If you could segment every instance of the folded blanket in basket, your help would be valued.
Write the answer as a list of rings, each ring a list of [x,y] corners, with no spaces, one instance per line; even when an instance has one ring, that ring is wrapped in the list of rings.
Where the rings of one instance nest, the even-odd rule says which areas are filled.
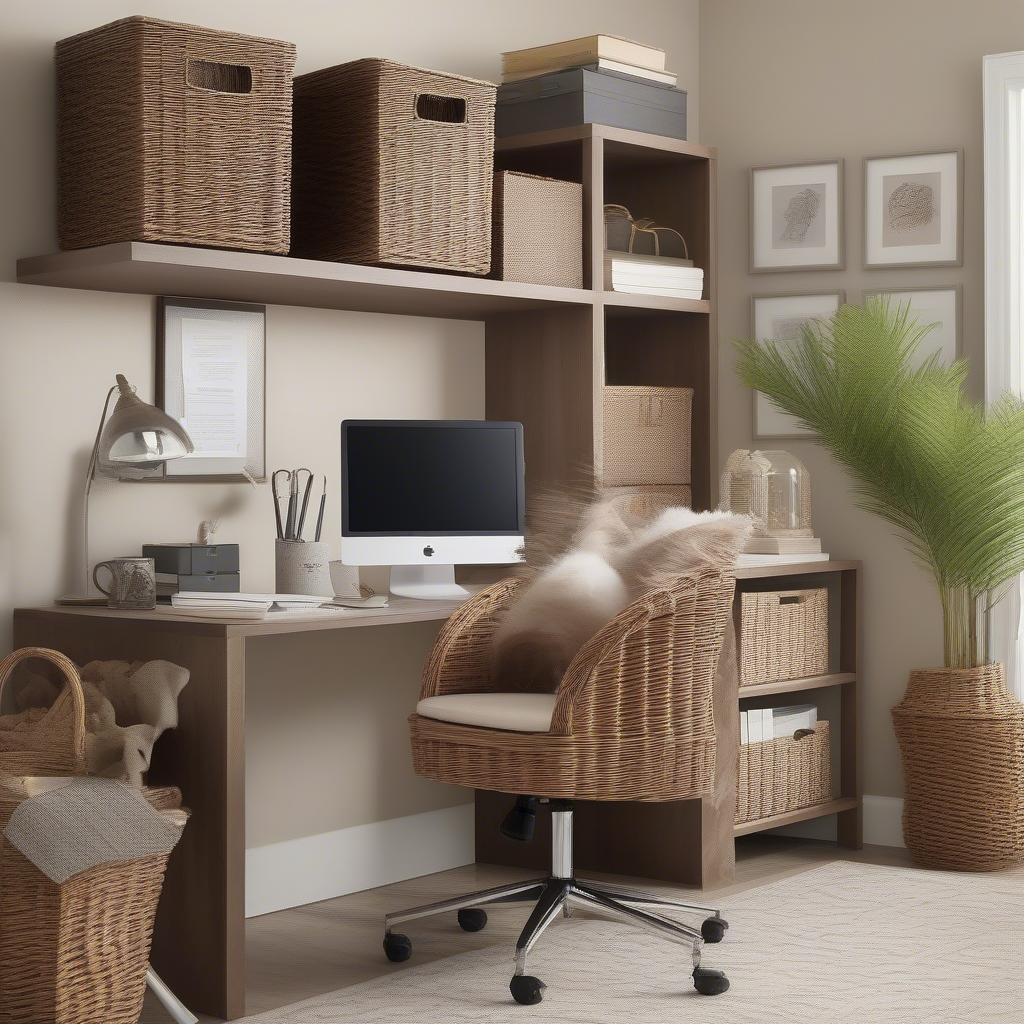
[[[3,833],[8,842],[50,879],[59,885],[88,868],[108,863],[128,861],[159,854],[170,854],[180,837],[187,816],[181,812],[155,810],[137,790],[122,782],[106,779],[76,778],[67,780],[45,780],[42,791],[19,804],[13,812]]]

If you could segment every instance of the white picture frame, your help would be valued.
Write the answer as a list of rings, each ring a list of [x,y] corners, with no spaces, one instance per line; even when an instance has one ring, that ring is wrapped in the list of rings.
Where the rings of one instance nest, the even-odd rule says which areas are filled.
[[[887,267],[955,267],[963,264],[963,152],[959,148],[946,151],[870,158],[864,160],[864,266],[868,269]]]
[[[749,270],[753,273],[840,269],[845,267],[843,182],[844,166],[841,158],[810,163],[757,167],[750,170],[750,247]]]
[[[753,296],[751,300],[751,336],[760,341],[792,342],[799,339],[799,325],[810,320],[826,319],[837,311],[845,299],[843,291],[794,295],[769,295]],[[753,390],[753,438],[808,439],[817,435],[802,426],[794,417],[780,410],[763,393]]]
[[[957,285],[941,288],[912,288],[864,290],[863,299],[874,297],[887,297],[892,305],[909,305],[909,315],[922,326],[935,325],[922,339],[915,356],[915,365],[920,366],[929,355],[937,352],[943,364],[948,365],[960,357],[962,353],[962,286]]]

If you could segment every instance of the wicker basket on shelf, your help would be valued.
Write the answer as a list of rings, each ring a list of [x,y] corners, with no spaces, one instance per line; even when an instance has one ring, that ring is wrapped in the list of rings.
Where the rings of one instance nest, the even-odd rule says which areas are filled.
[[[605,486],[663,485],[676,486],[689,485],[691,474],[691,432],[693,389],[683,387],[605,386],[603,398],[603,458],[602,481]]]
[[[828,627],[828,593],[824,587],[806,589],[742,593],[740,600],[741,625],[739,635],[740,686],[826,674],[829,662]]]
[[[153,925],[168,857],[161,855],[102,865],[81,872],[61,885],[53,882],[2,837],[2,830],[21,801],[13,791],[0,791],[0,1020],[5,1024],[73,1024],[136,1024],[142,1009]],[[6,775],[63,776],[85,773],[85,701],[77,666],[58,652],[40,648],[23,648],[0,662],[0,693],[15,667],[28,657],[50,660],[61,672],[66,686],[49,711],[0,719],[0,726],[7,725],[5,746],[12,747],[11,736],[17,736],[17,748],[0,750],[0,772]],[[143,791],[145,796],[158,811],[180,807],[180,791],[167,788]]]

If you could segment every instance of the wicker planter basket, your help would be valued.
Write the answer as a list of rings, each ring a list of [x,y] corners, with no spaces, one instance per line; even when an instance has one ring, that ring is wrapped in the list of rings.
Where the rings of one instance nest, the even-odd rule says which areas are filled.
[[[740,745],[737,781],[737,804],[735,822],[738,824],[832,800],[830,730],[828,721],[819,721],[813,732],[798,734],[799,738],[790,737]]]
[[[78,873],[61,886],[52,881],[0,836],[0,1020],[5,1024],[80,1024],[137,1024],[142,1008],[153,924],[168,856],[164,855],[100,866]],[[85,703],[77,667],[58,652],[26,647],[0,662],[0,691],[18,662],[34,656],[58,665],[67,687],[46,715],[19,735],[20,749],[0,751],[0,772],[10,775],[70,775],[84,772]],[[180,806],[180,793],[175,789],[145,790],[146,797],[158,810]],[[20,801],[0,795],[0,832]]]
[[[58,144],[58,227],[60,247],[70,249],[128,240],[156,241],[276,253],[288,252],[291,154],[291,84],[296,48],[290,43],[135,16],[62,40],[56,45]]]
[[[603,401],[603,459],[602,482],[605,486],[660,485],[689,485],[691,473],[691,432],[693,389],[679,387],[605,386]]]
[[[904,767],[905,787],[903,828],[905,841],[916,862],[926,867],[956,870],[992,870],[1004,867],[1024,857],[1024,706],[1007,689],[1002,664],[992,664],[973,669],[930,669],[911,672],[905,696],[892,712]]]
[[[295,117],[293,254],[300,256],[357,263],[420,267],[484,275],[490,271],[495,85],[442,72],[418,69],[387,60],[368,58],[300,76],[294,82]]]
[[[742,593],[740,604],[741,623],[739,637],[740,686],[826,674],[829,664],[828,629],[828,595],[825,587],[799,590]]]

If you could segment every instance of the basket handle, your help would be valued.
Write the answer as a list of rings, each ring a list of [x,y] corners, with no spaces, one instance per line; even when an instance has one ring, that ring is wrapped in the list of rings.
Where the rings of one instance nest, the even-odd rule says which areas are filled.
[[[189,87],[212,93],[233,94],[250,94],[253,90],[253,78],[251,66],[189,57],[186,60],[186,83]]]
[[[48,661],[57,666],[64,678],[66,684],[65,691],[71,700],[71,744],[72,770],[78,772],[84,770],[85,761],[86,711],[84,692],[78,668],[71,660],[57,650],[39,647],[25,647],[14,651],[0,662],[0,697],[15,668],[22,662],[32,658],[37,658]]]
[[[415,116],[419,120],[450,124],[465,124],[467,120],[467,104],[464,97],[453,96],[425,93],[415,95]]]

